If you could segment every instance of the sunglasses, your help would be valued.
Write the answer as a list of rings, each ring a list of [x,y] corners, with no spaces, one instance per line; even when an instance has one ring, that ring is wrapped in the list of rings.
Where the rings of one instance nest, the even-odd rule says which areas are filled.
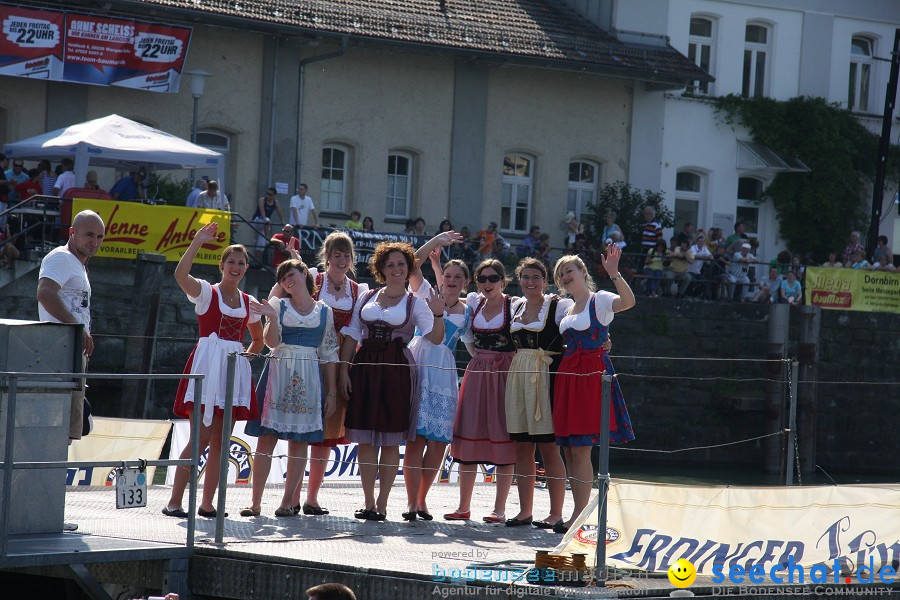
[[[478,283],[484,283],[488,282],[495,283],[499,282],[502,276],[494,274],[488,276],[480,275],[475,278]]]

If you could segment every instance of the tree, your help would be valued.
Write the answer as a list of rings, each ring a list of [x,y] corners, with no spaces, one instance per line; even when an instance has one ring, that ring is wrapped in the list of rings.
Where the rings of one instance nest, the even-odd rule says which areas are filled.
[[[664,196],[659,192],[648,190],[641,191],[622,181],[606,184],[599,191],[597,204],[591,204],[592,214],[585,221],[585,231],[589,242],[595,248],[602,248],[604,240],[599,239],[606,224],[605,216],[608,211],[616,212],[616,222],[624,234],[626,243],[626,252],[640,252],[642,231],[645,220],[642,213],[648,205],[656,210],[656,220],[665,228],[674,226],[674,215],[666,205]]]

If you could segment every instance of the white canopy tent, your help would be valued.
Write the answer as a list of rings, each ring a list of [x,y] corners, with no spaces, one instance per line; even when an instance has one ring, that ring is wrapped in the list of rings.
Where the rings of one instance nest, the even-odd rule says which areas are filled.
[[[63,128],[23,140],[4,145],[4,153],[11,159],[59,159],[71,156],[75,161],[75,178],[79,185],[85,180],[89,165],[105,166],[135,170],[142,166],[149,170],[190,169],[194,168],[215,169],[219,182],[224,182],[224,155],[197,145],[167,133],[114,114]]]

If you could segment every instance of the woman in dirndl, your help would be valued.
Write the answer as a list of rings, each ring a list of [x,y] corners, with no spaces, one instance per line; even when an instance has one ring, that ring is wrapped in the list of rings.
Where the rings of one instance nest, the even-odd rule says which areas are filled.
[[[316,257],[322,270],[313,267],[309,269],[315,283],[314,299],[321,301],[331,307],[339,348],[343,340],[341,329],[349,324],[358,299],[369,291],[368,284],[355,282],[349,275],[355,275],[356,256],[352,239],[343,231],[335,231],[327,235]],[[310,443],[310,461],[305,502],[300,503],[302,478],[293,490],[292,499],[295,514],[302,510],[304,515],[319,516],[329,514],[329,510],[319,504],[318,494],[324,479],[328,461],[335,446],[347,443],[344,426],[348,397],[342,388],[338,387],[336,409],[325,417],[323,441]]]
[[[176,267],[174,278],[194,305],[198,318],[200,338],[187,363],[184,374],[205,374],[202,386],[202,398],[195,398],[194,380],[181,380],[173,410],[177,417],[189,418],[195,407],[195,401],[199,401],[202,418],[199,443],[201,450],[209,448],[206,464],[202,496],[198,511],[199,516],[214,518],[217,514],[212,502],[218,485],[224,409],[226,393],[227,358],[230,353],[244,353],[243,340],[248,329],[253,339],[246,353],[254,354],[263,348],[263,330],[259,316],[252,313],[248,307],[256,299],[237,288],[249,266],[249,255],[242,245],[230,245],[223,251],[219,264],[221,282],[213,286],[190,275],[191,266],[202,245],[217,240],[218,223],[212,222],[202,227],[196,234]],[[247,357],[237,355],[234,379],[232,421],[257,418],[257,403],[251,377],[251,368]],[[168,516],[186,518],[187,514],[181,505],[190,474],[190,467],[177,467],[169,502],[162,512]],[[192,445],[190,441],[180,455],[180,459],[190,459]]]
[[[252,503],[239,514],[246,517],[260,516],[262,496],[271,466],[271,455],[279,438],[288,442],[288,458],[283,498],[274,515],[281,517],[295,517],[293,491],[301,486],[306,466],[307,444],[324,440],[324,419],[336,410],[336,366],[338,346],[331,309],[324,303],[313,298],[315,290],[312,276],[303,260],[291,259],[280,264],[276,273],[278,288],[266,303],[251,303],[251,310],[266,317],[265,339],[272,352],[259,381],[257,392],[260,404],[260,418],[247,423],[245,433],[258,437],[256,457],[253,464]]]
[[[564,338],[565,350],[555,382],[553,416],[556,439],[565,454],[575,506],[571,518],[553,528],[556,533],[564,533],[588,504],[594,478],[590,448],[600,444],[601,433],[602,372],[615,375],[612,363],[603,345],[608,337],[608,327],[615,313],[630,309],[636,304],[634,294],[618,271],[622,248],[612,243],[601,258],[602,265],[615,285],[617,294],[595,290],[594,283],[581,259],[572,255],[562,257],[555,265],[554,280],[559,289],[570,295],[574,302],[558,326]],[[618,380],[612,381],[609,431],[610,443],[623,443],[634,439],[631,423]]]
[[[439,342],[443,337],[443,303],[439,296],[427,302],[416,298],[406,290],[410,274],[416,267],[416,258],[411,245],[389,241],[378,245],[370,258],[369,265],[371,273],[385,287],[370,291],[359,299],[349,325],[341,330],[345,337],[342,343],[339,387],[349,395],[345,424],[347,440],[358,443],[358,457],[365,505],[353,515],[359,519],[382,521],[386,518],[389,495],[399,467],[399,445],[414,440],[419,398],[416,366],[407,347],[416,328],[425,336],[432,333]],[[379,495],[375,496],[376,476],[379,481]]]
[[[562,358],[563,343],[558,324],[574,301],[561,298],[555,294],[544,294],[548,279],[546,266],[539,260],[530,257],[521,260],[515,271],[525,300],[519,303],[512,317],[511,335],[517,350],[510,366],[505,395],[506,424],[510,439],[515,442],[517,484],[520,503],[519,513],[505,522],[507,526],[531,525],[536,472],[535,449],[539,449],[544,466],[550,498],[550,514],[545,519],[533,522],[536,527],[548,529],[561,522],[565,491],[566,469],[557,445],[553,427],[552,398],[555,376]]]
[[[444,338],[436,341],[433,336],[423,336],[418,330],[408,347],[417,366],[420,397],[415,439],[407,442],[404,455],[404,479],[408,496],[407,512],[402,515],[404,519],[412,521],[418,518],[430,521],[433,517],[427,507],[427,495],[441,467],[447,445],[451,442],[457,407],[459,387],[454,351],[460,338],[475,353],[471,341],[471,309],[460,299],[470,283],[469,269],[461,260],[451,260],[441,266],[442,246],[461,241],[461,236],[451,231],[440,233],[416,251],[417,264],[429,255],[437,281],[437,291],[426,281],[418,268],[410,279],[409,287],[417,298],[430,299],[439,294],[445,304],[443,314]]]
[[[460,466],[460,501],[456,511],[444,515],[445,520],[467,520],[471,517],[470,505],[476,477],[476,469],[479,464],[495,465],[496,487],[494,511],[482,519],[487,523],[502,523],[506,522],[505,507],[511,484],[515,460],[515,447],[506,430],[505,391],[508,371],[515,351],[510,332],[511,318],[515,306],[512,298],[503,293],[507,281],[503,264],[493,258],[480,263],[475,272],[478,292],[467,295],[466,303],[473,313],[472,330],[476,352],[466,369],[460,391],[460,396],[450,453]]]

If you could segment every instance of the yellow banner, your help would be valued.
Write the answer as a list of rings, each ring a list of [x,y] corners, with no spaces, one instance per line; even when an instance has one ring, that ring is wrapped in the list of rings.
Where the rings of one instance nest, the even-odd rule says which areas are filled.
[[[105,238],[97,256],[128,259],[135,259],[141,251],[166,255],[168,261],[178,261],[191,242],[197,230],[211,221],[219,222],[218,236],[215,240],[202,246],[195,259],[195,263],[206,264],[218,264],[223,249],[230,244],[230,213],[221,211],[160,205],[150,205],[134,202],[75,198],[72,207],[72,215],[87,209],[97,212],[106,224]]]
[[[896,272],[876,270],[848,269],[844,268],[839,269],[808,267],[806,273],[807,303],[825,309],[838,309],[873,312],[900,313],[900,273]]]
[[[654,572],[666,572],[680,557],[690,561],[698,573],[726,578],[739,567],[746,573],[754,569],[774,579],[785,576],[785,565],[826,565],[830,571],[837,563],[839,572],[855,573],[862,565],[875,572],[900,558],[900,484],[870,485],[755,487],[690,486],[619,481],[612,481],[607,500],[606,556],[608,566]],[[555,550],[555,554],[584,553],[589,566],[594,566],[597,538],[597,500],[595,496]]]
[[[145,459],[150,460],[157,460],[173,423],[167,420],[136,420],[102,417],[93,417],[93,429],[89,435],[75,441],[69,446],[68,461],[112,461]],[[114,467],[78,468],[68,468],[67,485],[105,486],[114,485]],[[148,481],[152,483],[155,467],[148,467]]]

